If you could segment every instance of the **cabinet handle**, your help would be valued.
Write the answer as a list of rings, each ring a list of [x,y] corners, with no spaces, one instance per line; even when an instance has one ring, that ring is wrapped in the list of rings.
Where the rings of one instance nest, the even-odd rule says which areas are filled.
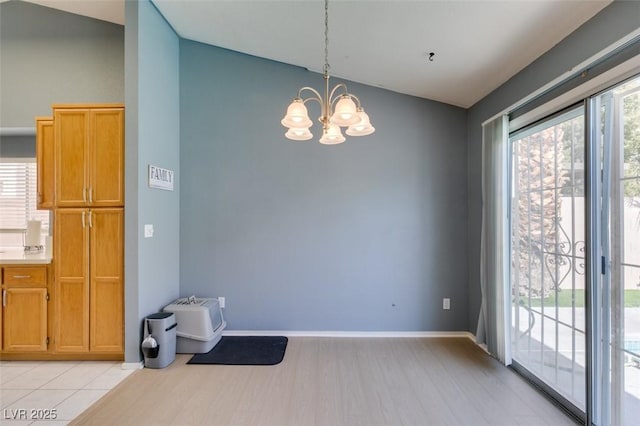
[[[83,187],[83,202],[86,203],[86,189],[87,188]]]
[[[92,224],[92,212],[90,211],[88,212],[89,220],[89,226],[91,229],[93,225]]]
[[[13,275],[12,278],[17,279],[26,279],[31,278],[31,275]]]
[[[6,294],[7,294],[6,290],[3,290],[2,301],[3,307],[6,307]]]
[[[92,187],[90,187],[89,190],[89,203],[92,203],[93,202],[92,197]]]
[[[82,215],[82,227],[85,228],[85,213],[83,210]]]

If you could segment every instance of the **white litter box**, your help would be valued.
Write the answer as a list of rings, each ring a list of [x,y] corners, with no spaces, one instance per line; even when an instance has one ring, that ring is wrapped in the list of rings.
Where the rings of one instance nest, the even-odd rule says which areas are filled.
[[[175,313],[177,325],[176,337],[177,335],[176,350],[177,353],[207,353],[220,341],[223,331],[226,326],[220,306],[217,298],[197,298],[193,297],[178,299],[172,303],[164,307],[163,311]]]

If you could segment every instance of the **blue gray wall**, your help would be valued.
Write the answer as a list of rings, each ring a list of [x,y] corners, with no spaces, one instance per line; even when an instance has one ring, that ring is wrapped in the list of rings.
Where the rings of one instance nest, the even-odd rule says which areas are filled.
[[[318,144],[319,125],[313,125],[314,140],[299,143],[285,139],[280,121],[290,101],[300,87],[308,85],[322,89],[322,76],[302,69],[184,40],[180,44],[181,188],[180,295],[225,296],[228,304],[225,313],[230,329],[408,331],[467,330],[466,211],[466,110],[349,82],[349,89],[360,98],[378,131],[373,135],[359,138],[349,137],[344,144],[329,147]],[[442,311],[442,297],[451,297],[452,311]],[[317,104],[309,104],[311,118],[319,115]]]
[[[640,1],[615,1],[594,17],[503,85],[469,109],[467,123],[468,135],[467,164],[468,219],[467,226],[468,231],[469,315],[469,330],[475,334],[481,301],[479,273],[481,217],[481,163],[482,123],[517,102],[624,37],[640,28]]]
[[[123,26],[88,18],[25,2],[12,1],[0,3],[0,126],[5,127],[35,127],[34,116],[51,116],[51,103],[104,102],[124,102],[124,31]]]
[[[179,38],[149,1],[126,2],[126,180],[125,279],[126,321],[125,362],[136,362],[140,359],[139,350],[142,320],[146,316],[159,310],[179,295],[180,189],[180,177]],[[149,164],[173,170],[178,176],[174,191],[164,191],[148,188],[147,172]],[[145,224],[153,224],[155,231],[153,238],[144,238],[143,229]]]
[[[0,158],[36,158],[36,144],[34,135],[20,135],[16,136],[12,135],[2,135],[0,138]]]
[[[322,76],[301,69],[179,39],[149,2],[127,2],[126,66],[123,27],[21,2],[0,3],[0,125],[7,127],[33,126],[33,116],[49,114],[51,102],[126,102],[126,361],[138,361],[141,319],[180,295],[227,296],[226,316],[232,329],[342,330],[475,330],[480,300],[478,273],[480,225],[480,123],[637,28],[640,2],[614,2],[568,38],[468,111],[450,106],[350,83],[350,89],[361,97],[378,131],[370,137],[348,139],[344,145],[329,147],[318,145],[318,125],[313,142],[299,143],[286,140],[279,122],[290,99],[302,85],[322,86]],[[146,179],[148,163],[177,171],[176,192],[149,190]],[[156,231],[153,239],[143,239],[143,224],[152,223]],[[441,311],[441,297],[452,297],[452,311]],[[319,114],[315,105],[310,105],[312,118]]]

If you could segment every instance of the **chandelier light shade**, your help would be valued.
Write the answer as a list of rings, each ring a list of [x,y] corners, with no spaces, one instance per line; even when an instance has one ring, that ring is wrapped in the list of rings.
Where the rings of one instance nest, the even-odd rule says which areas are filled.
[[[332,145],[341,143],[345,141],[345,137],[342,134],[341,130],[339,126],[334,124],[330,124],[328,130],[325,131],[319,141],[321,143],[327,145]]]
[[[305,141],[311,139],[313,136],[309,129],[310,128],[291,128],[284,134],[288,139],[296,141]]]
[[[369,117],[364,110],[360,109],[357,113],[360,118],[359,122],[348,127],[345,133],[350,136],[364,136],[372,134],[376,129],[370,124]]]
[[[287,113],[281,122],[285,127],[292,128],[309,128],[313,124],[308,115],[308,111],[301,98],[295,98],[292,102],[287,109]]]
[[[357,123],[360,121],[360,117],[357,114],[357,108],[355,104],[351,98],[347,95],[342,95],[336,105],[334,112],[330,119],[330,124],[335,124],[339,126],[349,126]]]
[[[325,59],[323,76],[325,83],[324,96],[311,87],[304,87],[299,90],[297,96],[288,107],[285,116],[280,123],[289,129],[285,134],[288,139],[298,141],[306,141],[313,137],[310,128],[313,124],[310,118],[305,104],[309,101],[317,101],[321,109],[321,115],[318,120],[322,125],[323,134],[318,142],[328,145],[338,144],[344,142],[345,138],[342,134],[340,127],[347,127],[346,134],[350,136],[364,136],[372,134],[375,130],[356,96],[348,92],[346,85],[342,83],[338,84],[330,92],[329,87],[329,72],[330,66],[328,60],[328,0],[325,0]],[[310,92],[310,96],[306,98],[302,96],[304,92]]]

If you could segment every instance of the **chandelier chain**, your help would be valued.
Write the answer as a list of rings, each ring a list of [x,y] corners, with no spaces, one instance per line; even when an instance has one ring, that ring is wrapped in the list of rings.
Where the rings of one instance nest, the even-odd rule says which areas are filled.
[[[325,34],[324,32],[325,38],[324,40],[325,44],[325,56],[324,73],[325,77],[328,76],[330,68],[328,57],[328,46],[329,42],[328,35],[328,0],[325,0]]]

